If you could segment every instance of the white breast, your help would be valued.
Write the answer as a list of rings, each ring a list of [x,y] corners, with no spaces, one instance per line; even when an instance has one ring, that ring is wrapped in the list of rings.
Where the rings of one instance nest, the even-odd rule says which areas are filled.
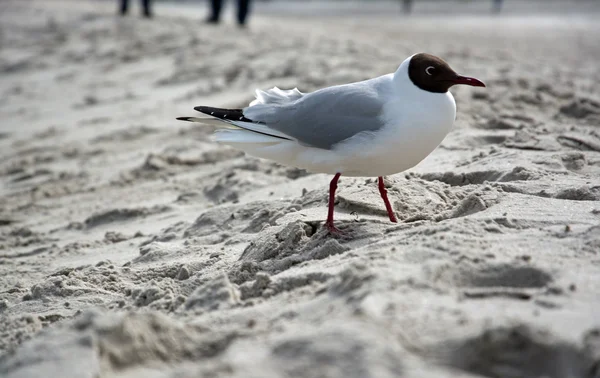
[[[414,167],[431,153],[442,141],[452,128],[456,113],[456,107],[454,99],[451,93],[433,93],[421,90],[410,82],[394,87],[398,90],[385,105],[383,115],[386,126],[375,134],[358,135],[345,142],[335,150],[345,157],[341,172],[348,176],[383,176],[398,173]]]

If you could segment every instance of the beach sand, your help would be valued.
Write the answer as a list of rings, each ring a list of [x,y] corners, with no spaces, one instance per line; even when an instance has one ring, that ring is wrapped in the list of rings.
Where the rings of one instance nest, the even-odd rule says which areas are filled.
[[[600,86],[599,3],[575,3],[542,15],[462,13],[463,1],[439,14],[419,13],[419,1],[411,18],[385,11],[353,16],[289,16],[259,11],[269,4],[257,4],[249,29],[238,29],[229,16],[221,27],[203,25],[204,8],[158,3],[154,20],[116,17],[113,2],[35,1],[0,2],[0,377],[376,377],[598,377],[600,373]],[[401,222],[390,224],[373,178],[340,178],[336,209],[337,223],[347,233],[336,239],[323,230],[330,177],[256,159],[210,141],[213,127],[177,122],[174,117],[194,115],[193,106],[245,107],[253,98],[254,88],[298,88],[304,92],[393,72],[404,58],[422,50],[442,57],[459,72],[482,79],[488,88],[453,88],[458,110],[455,127],[439,147],[414,169],[386,178],[389,196]]]

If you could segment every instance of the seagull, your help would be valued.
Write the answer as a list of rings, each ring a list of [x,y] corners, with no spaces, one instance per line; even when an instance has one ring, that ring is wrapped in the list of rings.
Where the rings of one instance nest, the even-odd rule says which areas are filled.
[[[337,184],[341,175],[359,177],[377,177],[379,190],[391,222],[398,222],[388,198],[383,177],[402,172],[415,166],[429,155],[442,141],[452,128],[456,115],[456,103],[448,89],[455,85],[486,87],[481,80],[457,74],[442,58],[426,53],[417,53],[404,60],[395,72],[363,81],[323,88],[310,93],[302,93],[298,89],[282,90],[276,87],[264,91],[256,90],[256,99],[243,109],[229,109],[200,106],[193,108],[204,117],[180,117],[176,119],[222,126],[214,132],[214,140],[243,151],[252,156],[272,160],[281,164],[301,168],[314,173],[334,174],[329,186],[328,216],[324,226],[333,234],[342,232],[334,226],[334,207]]]

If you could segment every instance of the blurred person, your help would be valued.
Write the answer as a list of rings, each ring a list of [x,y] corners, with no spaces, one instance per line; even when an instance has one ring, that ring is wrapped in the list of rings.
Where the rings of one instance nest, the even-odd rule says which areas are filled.
[[[245,26],[247,17],[249,12],[250,4],[251,0],[238,0],[238,4],[237,21],[240,26]],[[207,23],[216,24],[220,22],[220,16],[223,3],[223,0],[211,0],[211,7],[212,13],[206,21]]]
[[[151,18],[152,17],[151,6],[151,0],[140,0],[142,7],[142,15],[147,18]],[[127,14],[128,10],[129,0],[120,0],[120,14],[123,16]]]
[[[503,0],[492,0],[493,2],[492,12],[495,13],[500,13],[502,6]]]

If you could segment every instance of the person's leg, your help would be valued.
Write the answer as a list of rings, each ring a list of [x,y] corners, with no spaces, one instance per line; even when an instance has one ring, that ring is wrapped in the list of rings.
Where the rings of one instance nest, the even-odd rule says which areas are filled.
[[[222,6],[222,0],[211,0],[211,10],[212,12],[207,21],[210,23],[218,23],[220,19],[220,15]]]
[[[238,21],[239,25],[245,25],[246,20],[249,12],[250,2],[252,0],[238,0]]]
[[[128,0],[120,0],[120,10],[119,10],[121,15],[125,15],[127,13],[128,9]]]
[[[502,0],[493,0],[493,4],[492,11],[496,13],[499,13],[501,11],[502,5]]]
[[[152,17],[151,6],[151,0],[141,0],[143,11],[143,15],[146,17]]]

